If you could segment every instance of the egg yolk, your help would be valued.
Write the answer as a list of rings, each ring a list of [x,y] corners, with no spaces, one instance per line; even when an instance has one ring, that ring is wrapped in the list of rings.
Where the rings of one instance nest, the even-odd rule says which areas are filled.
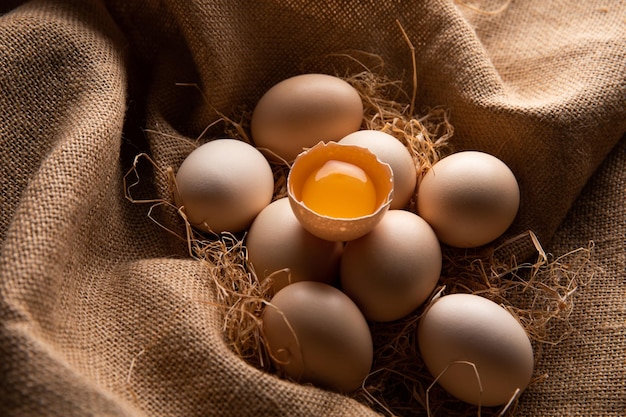
[[[302,190],[302,202],[312,210],[322,215],[338,218],[353,218],[368,215],[374,212],[376,208],[376,189],[371,179],[364,170],[357,166],[346,162],[335,160],[329,160],[320,168],[315,171],[305,180]]]

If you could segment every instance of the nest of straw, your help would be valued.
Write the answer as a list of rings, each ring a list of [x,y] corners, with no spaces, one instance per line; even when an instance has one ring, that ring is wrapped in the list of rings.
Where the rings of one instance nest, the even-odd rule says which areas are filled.
[[[568,320],[573,308],[573,297],[579,287],[584,286],[592,276],[580,272],[590,262],[593,245],[577,249],[556,259],[545,252],[531,230],[504,242],[497,247],[460,250],[443,245],[443,267],[439,285],[434,294],[467,293],[481,295],[501,305],[517,318],[531,339],[537,362],[541,360],[541,351],[544,346],[558,343],[574,331]],[[455,400],[438,386],[421,361],[416,338],[416,331],[424,306],[411,315],[392,323],[370,323],[374,344],[374,361],[372,370],[360,389],[350,396],[387,416],[436,415],[459,416],[482,415],[513,415],[518,398],[503,407],[484,409]],[[271,278],[259,281],[248,261],[243,237],[225,233],[218,236],[208,236],[191,229],[182,212],[177,213],[185,224],[187,245],[191,256],[204,263],[209,270],[215,287],[216,300],[212,305],[220,307],[223,312],[223,336],[231,350],[253,367],[269,372],[276,372],[265,345],[261,323],[263,310],[271,298]],[[437,161],[453,151],[449,141],[454,132],[447,111],[442,108],[422,109],[421,115],[417,115],[413,106],[415,89],[412,96],[403,91],[400,83],[365,68],[360,71],[342,77],[359,91],[364,104],[363,129],[381,130],[393,135],[408,148],[418,168],[418,179]],[[244,111],[236,117],[222,117],[227,135],[251,143],[249,136],[250,112]],[[536,259],[520,263],[512,256],[499,256],[518,244],[521,239],[531,242],[536,251]],[[274,200],[286,196],[286,179],[290,167],[286,164],[272,164],[275,177]],[[547,375],[535,375],[531,385],[540,383]],[[172,206],[170,201],[144,200],[152,203]],[[169,167],[162,172],[172,178],[173,170]],[[408,210],[415,210],[415,201],[411,201]]]

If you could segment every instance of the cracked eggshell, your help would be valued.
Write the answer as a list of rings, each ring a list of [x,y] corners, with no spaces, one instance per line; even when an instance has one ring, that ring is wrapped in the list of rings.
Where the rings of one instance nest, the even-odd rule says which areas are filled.
[[[436,299],[427,309],[421,318],[418,328],[418,345],[425,364],[429,371],[442,387],[453,396],[470,404],[486,406],[494,406],[506,404],[515,395],[517,390],[524,391],[530,382],[533,372],[534,361],[532,345],[523,327],[509,312],[499,305],[481,296],[470,294],[450,294]]]
[[[255,219],[246,236],[246,245],[248,252],[248,259],[253,266],[257,275],[261,279],[271,276],[273,288],[276,292],[290,283],[301,281],[317,281],[329,283],[333,282],[338,274],[339,261],[343,248],[343,243],[329,241],[318,238],[304,229],[293,213],[288,198],[284,197],[273,202],[262,210]]]
[[[393,195],[393,173],[389,165],[380,161],[373,153],[363,147],[332,142],[320,142],[312,148],[300,154],[296,159],[290,171],[287,181],[288,197],[295,215],[305,229],[314,235],[326,240],[337,241],[348,241],[363,236],[375,227],[389,208]],[[302,188],[309,176],[329,160],[337,160],[356,165],[366,172],[372,180],[376,191],[376,209],[372,214],[364,216],[351,218],[338,218],[322,215],[312,210],[302,202]]]

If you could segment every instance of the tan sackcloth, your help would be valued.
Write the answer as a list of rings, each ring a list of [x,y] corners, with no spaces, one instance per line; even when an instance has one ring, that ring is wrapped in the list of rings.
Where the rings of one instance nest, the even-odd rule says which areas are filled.
[[[214,291],[203,265],[189,258],[182,243],[147,218],[146,207],[125,200],[123,178],[135,155],[146,150],[160,167],[178,166],[191,147],[180,138],[195,139],[216,117],[215,110],[232,115],[242,106],[249,108],[275,82],[305,70],[314,70],[327,54],[356,50],[381,56],[390,77],[404,80],[411,91],[411,56],[396,20],[403,26],[416,49],[418,87],[417,108],[442,105],[448,109],[456,132],[451,142],[455,149],[478,149],[496,154],[512,167],[522,188],[522,208],[509,236],[531,228],[549,251],[560,254],[595,241],[594,261],[603,268],[578,295],[572,317],[573,337],[544,350],[536,371],[549,377],[524,393],[514,413],[520,416],[626,416],[626,273],[625,269],[626,195],[626,121],[626,1],[378,1],[225,1],[172,0],[150,1],[41,0],[5,2],[0,9],[0,234],[3,243],[0,258],[0,416],[339,416],[376,415],[372,410],[345,396],[287,382],[250,367],[227,349],[222,339],[220,310],[211,306]],[[140,195],[167,199],[166,181],[158,172],[144,167]],[[415,401],[405,415],[427,415]],[[208,132],[207,138],[221,135],[219,123]]]

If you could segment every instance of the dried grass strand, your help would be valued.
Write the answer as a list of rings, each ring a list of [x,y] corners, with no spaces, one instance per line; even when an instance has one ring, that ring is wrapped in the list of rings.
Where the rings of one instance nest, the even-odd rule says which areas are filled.
[[[494,249],[460,250],[444,247],[444,260],[440,284],[431,297],[431,301],[444,294],[460,292],[478,294],[499,303],[518,319],[540,353],[541,346],[559,343],[575,331],[569,320],[577,292],[593,278],[595,267],[592,262],[593,243],[557,257],[546,252],[532,230],[506,240]],[[215,299],[205,305],[222,311],[224,340],[233,352],[252,366],[268,372],[277,372],[263,333],[261,317],[271,298],[272,278],[259,280],[248,260],[243,235],[202,233],[191,227],[184,214],[184,208],[180,206],[177,210],[186,232],[186,239],[190,256],[205,264],[215,291]],[[375,359],[372,371],[352,397],[387,415],[408,415],[441,410],[452,416],[468,416],[477,412],[475,408],[459,405],[441,390],[421,362],[415,334],[423,307],[410,316],[392,323],[370,323],[375,349]],[[371,70],[356,57],[339,54],[329,58],[350,59],[359,62],[363,71],[346,75],[344,79],[356,88],[364,103],[363,128],[386,131],[403,143],[414,158],[418,178],[437,161],[452,151],[449,140],[455,132],[445,108],[427,108],[420,114],[412,114],[415,110],[405,102],[412,99],[402,90],[401,84]],[[530,241],[535,249],[537,259],[519,263],[515,256],[505,259],[500,255],[524,241]],[[165,203],[158,200],[132,198],[132,190],[140,183],[135,164],[145,156],[138,155],[124,182],[127,198],[134,203]],[[226,127],[242,138],[248,138],[247,129],[250,113],[245,112],[235,117],[220,116]],[[275,199],[286,195],[286,180],[289,164],[279,163],[272,166],[276,180]],[[176,189],[171,168],[162,166],[160,171],[167,175],[173,193]],[[499,415],[504,414],[515,407],[517,398],[512,398]],[[531,384],[538,384],[548,376],[540,375],[532,379]],[[130,376],[136,366],[135,360],[128,371]],[[407,209],[414,210],[414,200]]]

